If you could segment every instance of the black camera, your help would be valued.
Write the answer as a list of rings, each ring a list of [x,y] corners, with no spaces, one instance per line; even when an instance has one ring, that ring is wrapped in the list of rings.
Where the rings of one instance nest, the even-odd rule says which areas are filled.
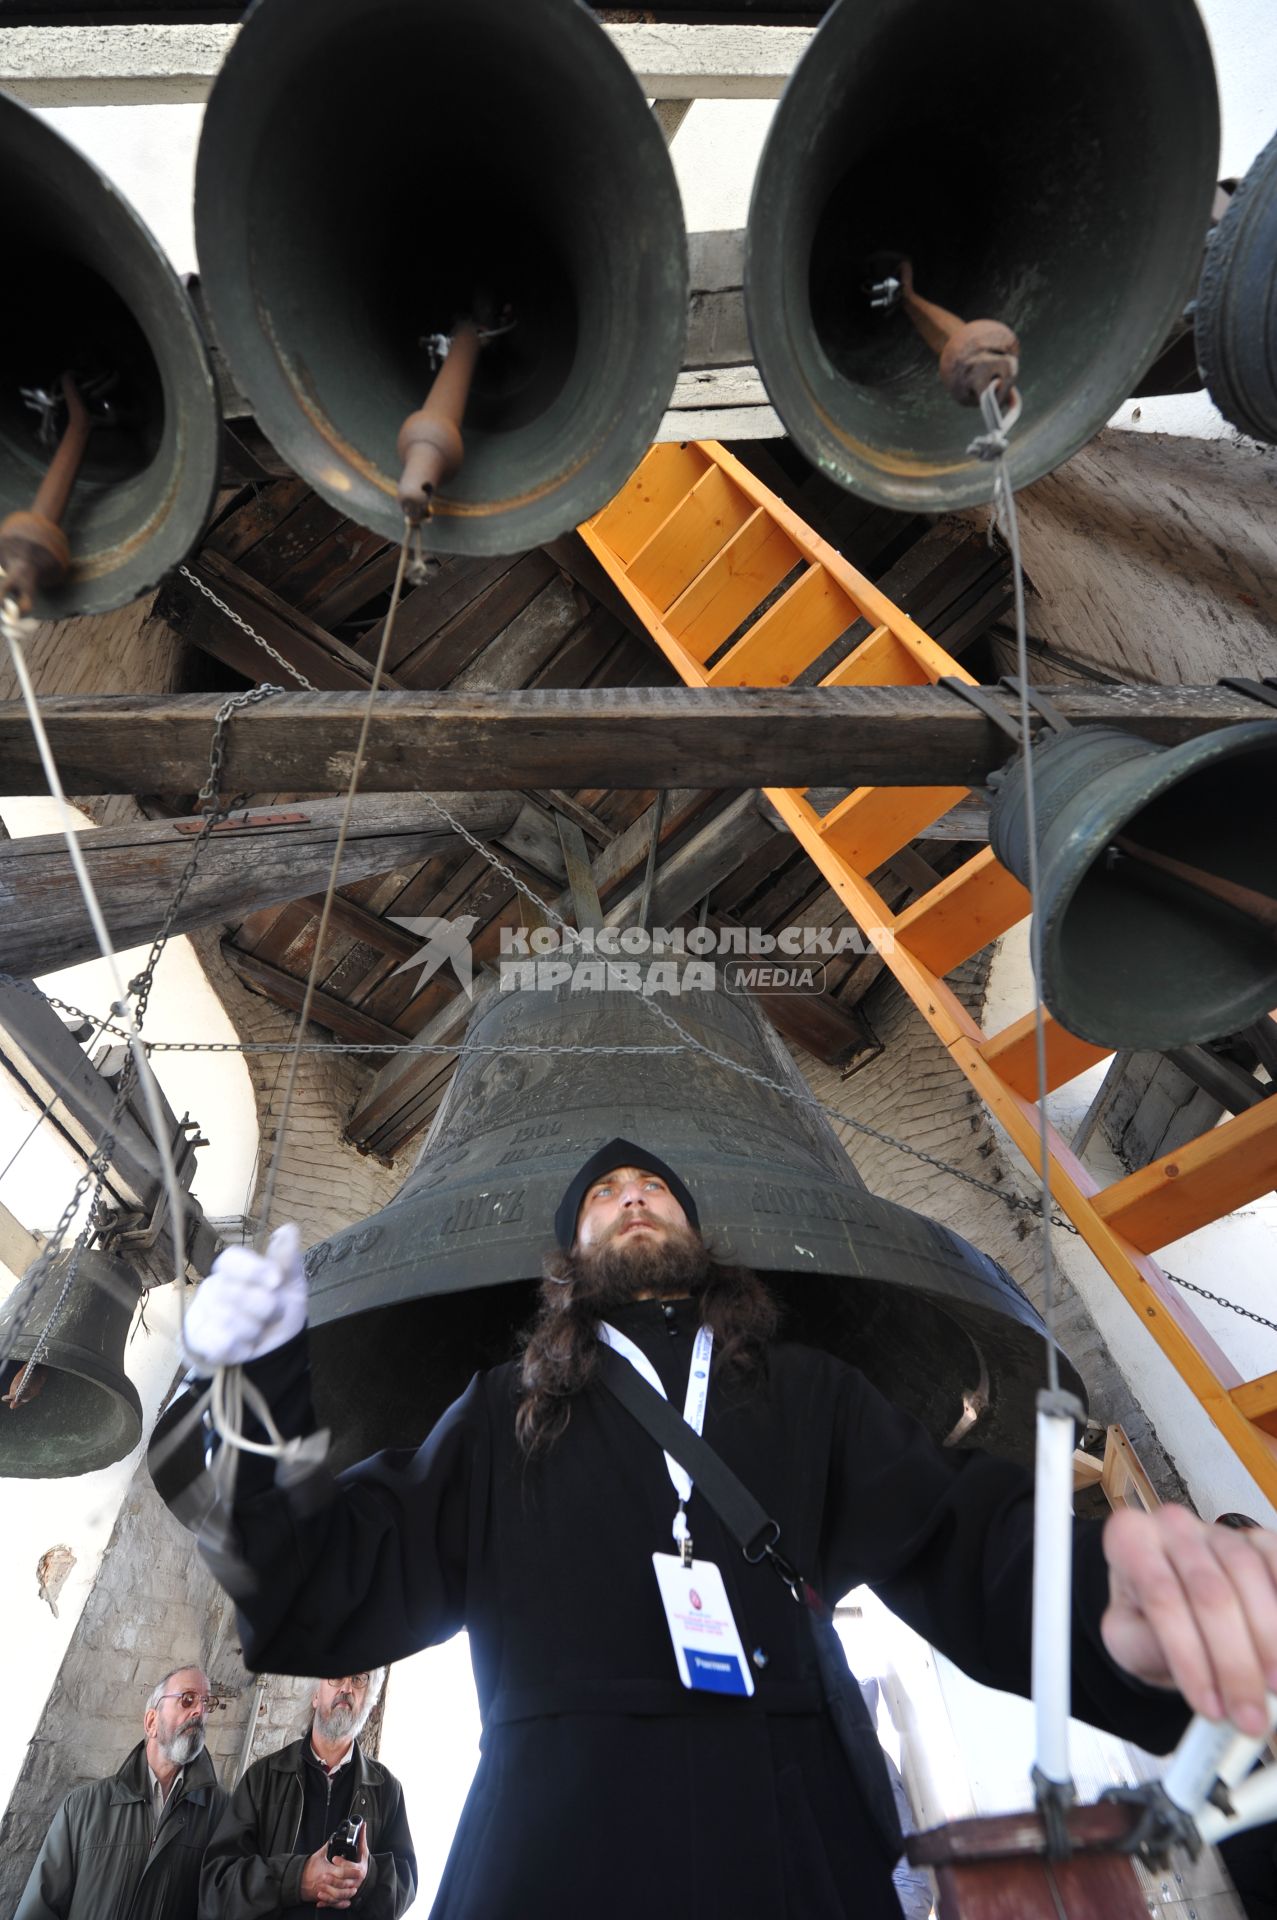
[[[326,1857],[330,1862],[337,1859],[358,1860],[361,1836],[364,1823],[362,1819],[347,1818],[336,1830],[327,1842]]]

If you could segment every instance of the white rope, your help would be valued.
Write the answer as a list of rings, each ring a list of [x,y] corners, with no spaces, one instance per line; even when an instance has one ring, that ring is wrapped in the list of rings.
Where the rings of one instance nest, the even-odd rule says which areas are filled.
[[[4,632],[50,794],[57,806],[61,829],[98,948],[108,967],[116,1003],[110,1008],[117,1020],[126,1021],[125,1029],[163,1177],[173,1244],[173,1285],[176,1291],[180,1330],[186,1322],[186,1218],[163,1099],[134,1014],[131,990],[125,983],[100,901],[84,860],[54,754],[29,672],[15,606],[8,598],[0,606],[0,624]],[[219,1425],[219,1409],[240,1404],[240,1395],[228,1385],[223,1366],[213,1376],[213,1424],[228,1446],[245,1446],[255,1452],[282,1453],[282,1440],[275,1429],[275,1446],[263,1448],[230,1425]]]
[[[1016,669],[1023,768],[1028,890],[1031,902],[1030,951],[1032,977],[1044,1322],[1046,1334],[1048,1386],[1038,1397],[1036,1424],[1031,1692],[1035,1729],[1034,1787],[1049,1830],[1063,1830],[1062,1803],[1075,1797],[1069,1761],[1068,1722],[1071,1697],[1072,1542],[1072,1462],[1076,1401],[1060,1391],[1053,1253],[1050,1138],[1045,1013],[1041,995],[1042,916],[1024,582],[1015,497],[1008,464],[1008,433],[1021,414],[1018,392],[1005,418],[992,381],[979,396],[986,432],[969,450],[995,463],[994,516],[1004,531],[1011,559],[1016,633]]]
[[[118,959],[89,873],[78,843],[79,839],[44,725],[25,657],[21,632],[12,602],[7,598],[0,608],[0,620],[51,794],[56,804],[64,840],[102,958],[107,964],[116,998],[111,1011],[126,1024],[126,1038],[142,1092],[162,1173],[171,1220],[174,1257],[174,1281],[179,1303],[179,1317],[184,1317],[185,1291],[185,1215],[161,1093],[150,1064],[132,1008],[130,994],[122,978]]]

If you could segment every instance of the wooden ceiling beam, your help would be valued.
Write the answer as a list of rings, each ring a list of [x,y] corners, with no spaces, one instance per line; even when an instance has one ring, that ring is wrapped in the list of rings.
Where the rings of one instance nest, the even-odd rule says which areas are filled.
[[[368,689],[373,671],[368,661],[210,546],[196,556],[193,573],[280,654],[286,662],[319,689]],[[156,612],[175,635],[255,682],[293,683],[290,674],[185,576],[176,572],[168,577],[156,601]],[[383,672],[382,683],[390,689],[399,684],[391,674]]]
[[[781,689],[630,688],[498,693],[381,693],[361,775],[362,790],[422,792],[544,786],[631,788],[685,785],[730,789],[832,783],[851,764],[866,784],[974,787],[1012,756],[1008,739],[981,713],[941,687]],[[44,723],[70,793],[192,792],[203,780],[219,694],[50,696],[43,701]],[[334,792],[345,789],[365,703],[360,693],[281,693],[237,714],[228,729],[224,784],[238,791]],[[1147,741],[1168,745],[1264,715],[1258,703],[1221,687],[1120,686],[1044,688],[1073,724],[1114,724]],[[0,760],[12,795],[47,790],[22,703],[0,703]],[[1015,696],[995,690],[993,697],[1013,719]]]
[[[171,930],[180,933],[294,899],[326,885],[345,801],[329,799],[273,808],[243,810],[215,829],[200,850],[198,865]],[[97,943],[60,833],[0,842],[0,968],[15,974],[39,974],[97,956]],[[128,828],[100,828],[82,835],[79,842],[113,938],[121,950],[153,938],[205,822],[198,817]],[[340,884],[415,864],[458,841],[427,799],[413,795],[362,795],[355,798],[339,871]],[[494,834],[513,824],[522,803],[516,794],[477,795],[441,795],[455,817],[477,834]]]
[[[371,1046],[401,1046],[407,1042],[407,1035],[350,1006],[318,988],[312,999],[311,1020],[341,1040]],[[244,954],[229,941],[222,941],[220,950],[230,967],[245,984],[290,1012],[300,1012],[305,995],[305,982],[254,955]]]

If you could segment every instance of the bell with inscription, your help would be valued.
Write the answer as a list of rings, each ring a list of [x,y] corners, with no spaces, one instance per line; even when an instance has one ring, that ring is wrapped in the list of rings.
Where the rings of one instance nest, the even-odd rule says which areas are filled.
[[[531,1314],[543,1256],[554,1244],[554,1210],[573,1175],[596,1149],[618,1135],[648,1146],[677,1170],[697,1199],[702,1231],[716,1253],[759,1271],[784,1301],[787,1332],[855,1362],[889,1398],[921,1419],[936,1438],[1027,1456],[1032,1446],[1034,1398],[1046,1371],[1041,1321],[1008,1274],[941,1223],[871,1195],[825,1117],[696,1050],[697,1045],[807,1094],[793,1061],[751,999],[724,991],[721,981],[666,1001],[692,1041],[686,1049],[634,991],[492,989],[476,1005],[459,1063],[418,1164],[393,1202],[371,1218],[310,1249],[311,1353],[316,1410],[341,1465],[382,1447],[415,1446],[476,1370],[509,1359]],[[626,1054],[624,1047],[680,1050]]]

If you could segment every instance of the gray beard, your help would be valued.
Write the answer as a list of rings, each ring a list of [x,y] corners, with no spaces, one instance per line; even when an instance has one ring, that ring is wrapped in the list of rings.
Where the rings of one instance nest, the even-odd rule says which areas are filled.
[[[372,1708],[366,1707],[362,1712],[353,1707],[337,1705],[327,1717],[317,1708],[314,1714],[314,1729],[324,1741],[334,1743],[358,1736],[366,1722]]]
[[[171,1741],[162,1744],[161,1749],[168,1761],[179,1768],[187,1765],[203,1751],[205,1743],[205,1731],[203,1726],[197,1725],[185,1728],[174,1736]]]

